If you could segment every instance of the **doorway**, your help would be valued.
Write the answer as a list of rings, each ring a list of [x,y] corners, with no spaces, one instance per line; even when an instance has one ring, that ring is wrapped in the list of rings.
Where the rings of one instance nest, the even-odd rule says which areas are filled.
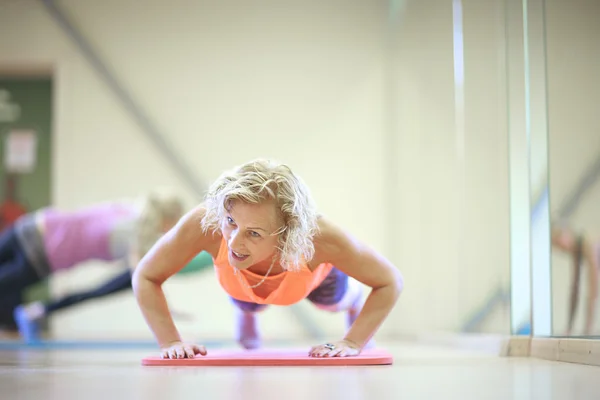
[[[51,205],[51,146],[53,85],[51,76],[15,76],[0,74],[0,231],[9,226],[20,216],[47,206]],[[0,329],[15,330],[16,328],[12,314],[15,307],[21,303],[37,300],[48,300],[50,291],[48,281],[30,287],[26,292],[0,298]]]

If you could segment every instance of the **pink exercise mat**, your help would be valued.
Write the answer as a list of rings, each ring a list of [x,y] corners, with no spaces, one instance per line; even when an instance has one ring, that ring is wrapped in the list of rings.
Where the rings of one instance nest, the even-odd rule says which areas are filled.
[[[346,357],[308,357],[308,350],[299,350],[280,349],[276,350],[255,350],[251,351],[237,350],[208,350],[207,356],[197,355],[192,359],[165,359],[155,356],[142,359],[142,365],[147,366],[337,366],[344,366],[389,365],[393,363],[393,356],[382,349],[372,349],[363,351],[360,356]]]

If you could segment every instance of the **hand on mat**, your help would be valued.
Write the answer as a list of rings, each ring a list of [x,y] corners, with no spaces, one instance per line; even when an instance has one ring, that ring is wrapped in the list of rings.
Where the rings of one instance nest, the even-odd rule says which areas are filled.
[[[194,358],[196,354],[207,355],[206,347],[199,345],[180,342],[174,342],[169,345],[162,348],[161,351],[161,357],[164,359],[173,359]]]
[[[310,357],[341,357],[356,356],[360,354],[361,349],[356,345],[349,341],[343,340],[337,342],[324,344],[312,347],[309,353]]]

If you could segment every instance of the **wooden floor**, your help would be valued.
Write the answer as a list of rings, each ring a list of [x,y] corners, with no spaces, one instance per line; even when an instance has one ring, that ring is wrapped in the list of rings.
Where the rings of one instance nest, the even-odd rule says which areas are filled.
[[[141,358],[154,354],[153,349],[37,350],[4,350],[0,352],[0,398],[9,400],[18,399],[101,399],[106,400],[129,399],[258,399],[262,400],[375,399],[516,399],[564,400],[600,399],[600,367],[595,367],[523,358],[501,358],[494,355],[440,347],[405,344],[381,344],[395,356],[395,364],[390,366],[347,367],[144,367],[140,365]]]

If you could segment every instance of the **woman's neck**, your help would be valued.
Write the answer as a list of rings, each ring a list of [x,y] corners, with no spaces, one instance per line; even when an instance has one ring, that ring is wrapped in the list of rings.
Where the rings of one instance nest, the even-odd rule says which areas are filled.
[[[273,256],[257,263],[248,268],[249,271],[255,274],[260,275],[266,275],[270,269],[269,276],[274,276],[283,273],[285,270],[281,266],[276,255]]]

